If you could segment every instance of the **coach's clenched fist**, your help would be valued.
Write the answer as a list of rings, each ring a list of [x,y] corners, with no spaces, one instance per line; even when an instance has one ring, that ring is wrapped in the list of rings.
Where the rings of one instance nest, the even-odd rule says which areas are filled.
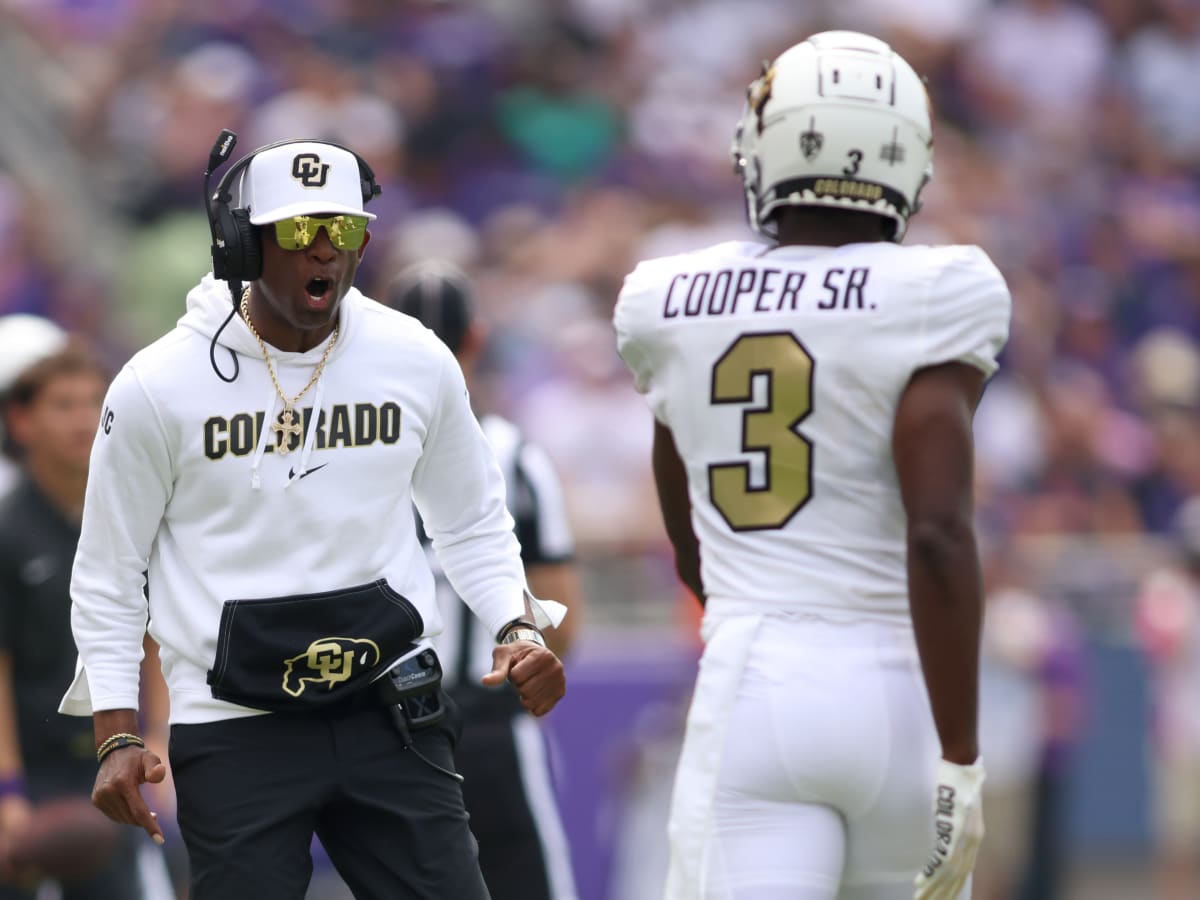
[[[534,640],[521,639],[495,647],[493,651],[493,670],[482,677],[482,683],[488,686],[496,686],[508,679],[516,688],[524,707],[535,716],[542,716],[552,709],[565,693],[565,673],[562,663],[554,653]]]

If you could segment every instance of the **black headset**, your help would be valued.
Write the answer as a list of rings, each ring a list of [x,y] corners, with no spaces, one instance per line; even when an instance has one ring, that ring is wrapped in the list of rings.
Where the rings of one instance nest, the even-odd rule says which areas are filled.
[[[219,181],[215,192],[210,191],[212,173],[228,159],[237,142],[236,132],[223,128],[212,148],[204,175],[205,206],[212,236],[211,251],[214,277],[229,282],[233,307],[229,315],[210,341],[210,362],[215,373],[226,382],[235,381],[240,370],[236,354],[230,351],[234,366],[233,376],[226,376],[217,365],[215,354],[217,338],[238,310],[243,282],[258,280],[262,271],[261,229],[251,223],[249,208],[231,207],[233,182],[259,153],[278,147],[298,143],[318,143],[338,148],[352,154],[358,163],[363,204],[380,195],[382,191],[369,164],[353,150],[331,141],[315,139],[296,139],[277,142],[258,148],[233,164]]]
[[[215,192],[210,193],[211,175],[229,156],[237,141],[234,131],[226,129],[221,132],[211,152],[204,182],[205,200],[213,241],[211,249],[214,277],[232,282],[254,281],[261,276],[262,262],[261,238],[256,226],[250,222],[250,211],[245,207],[231,207],[232,188],[237,178],[257,155],[267,150],[296,143],[318,143],[338,148],[352,154],[358,162],[363,204],[381,194],[382,190],[371,168],[363,158],[349,148],[331,141],[302,139],[281,141],[258,148],[233,164],[222,177]]]

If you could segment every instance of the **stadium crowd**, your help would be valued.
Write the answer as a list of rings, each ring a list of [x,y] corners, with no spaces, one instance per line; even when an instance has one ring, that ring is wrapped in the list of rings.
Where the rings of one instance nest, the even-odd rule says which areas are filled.
[[[15,136],[0,175],[0,312],[35,312],[100,339],[116,362],[175,322],[185,284],[205,266],[199,174],[221,126],[240,131],[240,152],[299,132],[352,143],[370,160],[385,187],[378,209],[383,232],[365,261],[364,284],[378,295],[402,262],[429,255],[451,258],[475,274],[496,333],[490,401],[549,439],[580,496],[645,498],[641,436],[619,426],[630,398],[606,331],[619,280],[635,260],[741,231],[742,205],[721,148],[741,107],[746,55],[767,57],[813,30],[833,25],[858,27],[886,37],[928,76],[942,126],[936,136],[936,176],[908,240],[978,242],[998,260],[1017,297],[1014,336],[980,424],[984,510],[995,534],[1163,532],[1183,499],[1200,486],[1196,337],[1200,337],[1200,108],[1200,9],[1188,1],[947,0],[907,12],[874,0],[796,5],[785,0],[482,2],[212,2],[198,5],[157,0],[5,1],[5,82],[31,96],[44,122],[26,134],[53,133],[62,146],[25,157]],[[580,522],[581,540],[610,540],[644,518],[609,508]],[[575,447],[581,428],[559,428],[563,415],[601,425]],[[65,155],[80,166],[31,175]]]
[[[213,140],[224,126],[239,132],[237,155],[273,141],[302,135],[348,143],[369,160],[383,187],[374,237],[358,278],[366,294],[381,298],[402,266],[430,256],[450,260],[470,273],[493,334],[476,389],[482,404],[517,421],[550,454],[563,478],[580,557],[608,571],[631,560],[648,567],[658,588],[671,580],[649,466],[650,422],[616,354],[609,322],[622,277],[640,259],[745,236],[743,202],[725,148],[744,102],[745,58],[769,58],[814,30],[847,26],[880,35],[927,75],[937,114],[934,178],[907,243],[975,242],[986,248],[1008,280],[1015,301],[1012,337],[977,418],[979,513],[992,586],[1041,594],[1092,628],[1134,634],[1133,595],[1099,591],[1122,579],[1135,584],[1165,557],[1179,509],[1200,490],[1200,75],[1200,5],[1193,0],[950,0],[909,5],[872,0],[480,0],[471,3],[429,0],[0,0],[0,313],[38,313],[92,339],[114,366],[175,324],[186,290],[209,265],[200,181]],[[642,596],[607,591],[592,599],[590,618],[650,617],[674,615],[675,592],[646,590]],[[1065,536],[1138,549],[1126,570],[1116,548],[1066,574],[1058,547]],[[1019,644],[1031,618],[1013,628]]]

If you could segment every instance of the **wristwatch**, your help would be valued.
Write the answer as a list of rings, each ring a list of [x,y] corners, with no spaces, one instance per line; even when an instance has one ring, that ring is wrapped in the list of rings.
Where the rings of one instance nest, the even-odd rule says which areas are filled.
[[[522,640],[530,641],[545,647],[546,643],[541,631],[534,625],[523,620],[517,620],[508,624],[501,632],[498,643],[502,645],[509,644]]]

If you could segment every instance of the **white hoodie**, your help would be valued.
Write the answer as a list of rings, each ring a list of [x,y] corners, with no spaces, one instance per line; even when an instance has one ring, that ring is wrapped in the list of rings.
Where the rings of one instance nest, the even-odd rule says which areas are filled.
[[[59,710],[76,715],[138,706],[138,672],[149,597],[149,633],[157,640],[170,693],[172,723],[207,722],[259,712],[213,698],[205,676],[213,666],[223,601],[286,596],[338,589],[384,579],[419,610],[428,637],[442,630],[432,576],[414,530],[414,502],[454,587],[493,633],[524,612],[525,580],[500,473],[470,407],[461,371],[449,350],[416,320],[377,304],[353,288],[340,304],[338,337],[322,376],[296,406],[307,413],[304,446],[284,456],[274,448],[274,431],[254,425],[273,422],[282,408],[257,342],[241,318],[235,315],[219,336],[215,360],[226,376],[240,370],[232,384],[220,379],[210,365],[210,340],[232,309],[228,285],[208,275],[187,297],[187,311],[175,329],[134,356],[111,384],[92,456],[81,534],[72,577],[72,626],[80,657],[77,674]],[[282,388],[291,398],[308,382],[325,349],[325,344],[299,354],[270,350]]]

